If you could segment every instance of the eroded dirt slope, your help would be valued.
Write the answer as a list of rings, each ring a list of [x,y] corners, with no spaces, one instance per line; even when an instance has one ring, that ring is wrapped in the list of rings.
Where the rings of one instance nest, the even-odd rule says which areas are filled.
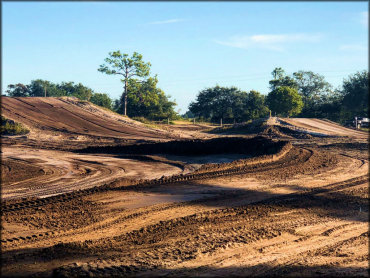
[[[34,97],[21,97],[15,98],[5,97],[1,97],[1,105],[2,115],[17,122],[21,123],[28,127],[31,131],[30,137],[56,136],[61,135],[70,136],[70,139],[87,136],[113,138],[136,139],[167,139],[171,138],[171,134],[165,131],[156,129],[152,129],[140,123],[114,113],[89,103],[80,101],[74,98]]]
[[[321,134],[332,136],[345,136],[357,138],[368,138],[368,133],[361,131],[344,127],[334,122],[328,120],[311,118],[280,118],[281,123],[291,125],[292,127],[299,128],[306,131]]]

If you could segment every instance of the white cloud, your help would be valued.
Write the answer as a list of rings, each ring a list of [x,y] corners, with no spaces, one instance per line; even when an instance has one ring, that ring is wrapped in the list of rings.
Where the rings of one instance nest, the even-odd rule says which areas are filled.
[[[367,11],[363,11],[365,12],[361,12],[360,15],[360,20],[361,24],[365,26],[366,27],[368,27],[369,17],[369,12]]]
[[[341,45],[339,48],[340,50],[345,51],[367,51],[368,49],[365,45],[357,44],[349,44],[347,45]]]
[[[278,51],[283,51],[286,44],[291,43],[298,43],[303,42],[312,43],[320,41],[322,36],[319,34],[309,34],[299,33],[297,34],[261,34],[249,36],[234,36],[225,41],[216,41],[216,43],[232,47],[240,48],[244,49],[253,48],[263,48]]]
[[[177,23],[178,22],[184,21],[184,19],[180,19],[176,18],[178,19],[172,19],[160,21],[156,21],[148,23],[148,24],[152,25],[165,24]]]

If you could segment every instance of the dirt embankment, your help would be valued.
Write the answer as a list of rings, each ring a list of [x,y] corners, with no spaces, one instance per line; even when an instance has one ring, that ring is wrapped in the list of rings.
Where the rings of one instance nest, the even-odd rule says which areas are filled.
[[[369,139],[369,133],[344,127],[338,124],[328,120],[322,119],[294,118],[279,118],[274,117],[266,119],[259,119],[247,124],[236,124],[230,127],[222,128],[216,128],[209,133],[234,135],[238,134],[253,135],[260,135],[267,136],[271,138],[296,139],[330,138],[345,137],[359,139]]]
[[[31,131],[29,138],[43,140],[53,138],[57,140],[65,139],[82,141],[87,139],[96,138],[118,138],[142,140],[165,139],[170,139],[175,136],[168,132],[162,130],[150,128],[141,123],[132,120],[92,104],[88,102],[80,101],[74,98],[59,98],[49,97],[45,98],[37,97],[21,97],[17,98],[1,97],[1,109],[4,116],[10,119],[23,124]]]

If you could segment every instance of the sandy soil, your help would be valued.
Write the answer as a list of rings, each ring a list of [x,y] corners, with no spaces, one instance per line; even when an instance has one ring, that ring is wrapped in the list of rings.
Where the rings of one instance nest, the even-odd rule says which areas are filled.
[[[246,276],[315,277],[351,276],[368,277],[369,245],[368,219],[369,175],[368,140],[359,135],[355,138],[345,137],[329,124],[319,128],[331,133],[331,137],[324,137],[299,139],[291,137],[290,142],[294,145],[278,155],[270,154],[271,159],[240,156],[244,154],[211,154],[200,157],[166,153],[138,154],[131,157],[105,153],[85,153],[39,149],[17,145],[3,148],[5,174],[3,192],[13,197],[2,204],[2,276],[64,277],[161,276],[177,277],[182,276]],[[165,173],[171,176],[158,182],[144,181],[137,184],[120,184],[126,177],[135,179],[161,177]],[[75,189],[108,182],[117,180],[117,186],[77,193]],[[71,193],[40,199],[35,196],[45,196],[57,188]],[[46,184],[41,188],[30,188],[30,184]],[[24,201],[17,197],[34,196]],[[27,168],[35,180],[31,183]],[[297,123],[297,130],[304,127]]]
[[[281,118],[279,122],[283,124],[288,124],[296,128],[300,128],[309,132],[321,134],[325,135],[338,136],[345,136],[357,138],[368,138],[368,134],[365,132],[357,130],[344,127],[338,124],[328,120],[317,119],[301,118]]]
[[[159,178],[163,176],[169,176],[183,172],[185,166],[158,158],[152,157],[146,161],[139,160],[106,155],[93,155],[77,154],[68,152],[14,147],[10,148],[6,147],[2,149],[2,164],[9,168],[9,172],[2,185],[2,199],[8,199],[34,197],[40,197],[40,198],[87,188],[103,185],[119,178],[146,179]],[[19,173],[19,169],[22,169],[27,162],[33,166],[39,169],[35,174],[31,174],[27,166],[27,175],[23,175]],[[19,163],[13,165],[15,160]]]
[[[78,140],[83,141],[92,137],[136,139],[148,139],[152,140],[159,139],[167,139],[176,138],[169,133],[163,130],[150,128],[143,124],[104,109],[87,102],[83,102],[73,98],[58,98],[50,97],[46,98],[42,97],[21,97],[17,98],[1,97],[1,105],[2,115],[17,122],[21,123],[32,131],[28,137],[31,139],[48,140],[59,140],[68,138],[70,140]]]

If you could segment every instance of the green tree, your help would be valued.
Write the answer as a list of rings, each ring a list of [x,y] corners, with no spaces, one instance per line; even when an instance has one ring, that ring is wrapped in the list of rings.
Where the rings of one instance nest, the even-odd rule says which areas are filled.
[[[167,96],[161,89],[157,87],[158,80],[156,76],[154,77],[150,77],[144,81],[140,82],[134,79],[128,81],[128,95],[127,112],[129,117],[144,117],[148,119],[153,120],[174,119],[178,117],[174,109],[176,102],[170,100],[170,96]],[[122,95],[120,100],[114,100],[113,106],[115,111],[122,111],[122,106],[124,102],[122,101],[123,95]]]
[[[107,94],[103,93],[93,93],[90,99],[91,102],[96,105],[110,109],[112,109],[112,101],[110,97]]]
[[[140,82],[134,79],[128,81],[128,87],[128,104],[127,104],[128,116],[133,117],[144,117],[151,120],[175,119],[177,117],[177,113],[174,110],[176,103],[170,100],[170,96],[167,96],[161,89],[157,87],[158,80],[156,76],[154,77],[150,77],[144,81]],[[122,110],[122,98],[125,96],[121,95],[121,101],[115,101],[114,106],[116,111]]]
[[[195,116],[189,109],[187,112],[180,116],[183,117],[185,119],[194,118]]]
[[[325,80],[324,76],[315,73],[311,71],[300,71],[292,73],[297,85],[299,94],[302,96],[302,100],[304,104],[302,114],[306,116],[317,116],[319,108],[332,93],[332,86],[327,82]]]
[[[106,64],[100,65],[98,71],[110,75],[120,75],[123,77],[120,81],[124,83],[124,90],[123,97],[121,98],[124,104],[123,107],[124,107],[123,114],[127,115],[128,86],[128,82],[136,77],[144,78],[149,76],[151,63],[145,63],[142,59],[142,55],[136,52],[135,51],[131,57],[127,54],[123,54],[119,51],[110,52],[108,57],[105,60]]]
[[[225,122],[230,121],[235,119],[233,118],[243,111],[243,104],[242,97],[246,94],[235,87],[226,88],[228,87],[220,87],[218,85],[212,88],[207,88],[203,90],[199,93],[195,102],[190,103],[189,109],[195,116],[217,122],[221,119]]]
[[[279,114],[277,115],[290,116],[296,115],[301,112],[303,105],[302,99],[297,90],[293,88],[285,86],[277,88],[269,93],[266,100],[268,105],[272,112]]]
[[[253,90],[251,90],[246,96],[245,102],[244,105],[244,113],[243,120],[248,121],[246,120],[251,120],[260,118],[265,117],[269,114],[269,110],[267,106],[265,104],[265,96],[258,92]]]
[[[364,71],[358,72],[352,75],[347,79],[343,81],[342,89],[340,92],[342,96],[342,104],[343,108],[347,111],[350,117],[360,116],[364,117],[368,117],[369,113],[369,72],[365,70]]]
[[[234,87],[229,88],[225,87],[215,86],[215,87],[202,90],[198,95],[196,101],[191,103],[189,106],[189,110],[194,116],[212,121],[217,122],[221,119],[226,122],[244,121],[261,117],[266,116],[268,112],[268,108],[264,105],[264,97],[259,92],[253,91],[247,93]]]
[[[55,84],[49,81],[40,79],[35,79],[37,80],[32,80],[29,86],[30,90],[30,96],[35,97],[44,97],[45,95],[49,97],[58,97],[66,95],[65,92],[59,89],[57,84]]]
[[[286,75],[285,71],[282,68],[278,67],[273,70],[271,74],[272,74],[273,79],[269,81],[270,87],[270,88],[272,91],[279,87],[280,87],[284,86],[293,88],[298,89],[298,87],[296,81],[292,78]]]
[[[17,84],[12,84],[8,85],[8,89],[6,90],[6,94],[11,97],[29,97],[30,95],[30,91],[29,86],[19,83]]]
[[[94,92],[91,88],[87,87],[80,83],[76,84],[73,83],[75,82],[61,82],[63,83],[57,85],[58,93],[62,95],[63,96],[73,96],[78,98],[82,100],[86,100],[89,101],[92,96]]]

